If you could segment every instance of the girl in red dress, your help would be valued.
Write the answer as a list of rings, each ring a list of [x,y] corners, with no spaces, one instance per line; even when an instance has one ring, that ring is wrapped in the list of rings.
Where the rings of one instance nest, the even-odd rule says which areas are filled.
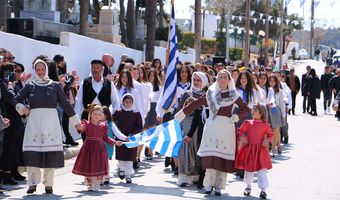
[[[82,132],[85,132],[86,138],[82,147],[78,155],[72,171],[74,174],[81,175],[85,177],[85,183],[88,187],[88,191],[99,191],[100,185],[103,181],[103,177],[108,175],[108,157],[104,141],[105,142],[112,146],[115,145],[119,146],[123,144],[119,141],[116,141],[108,137],[108,128],[106,123],[102,122],[103,116],[103,111],[102,107],[98,105],[90,106],[89,121],[85,120],[82,121]]]
[[[266,173],[267,173],[267,170],[272,168],[271,159],[268,150],[268,144],[272,141],[273,137],[273,133],[271,129],[269,124],[265,121],[267,115],[265,107],[260,105],[255,105],[251,113],[254,120],[247,120],[243,122],[237,133],[241,139],[242,146],[236,158],[235,167],[242,170],[245,170],[244,181],[247,185],[243,195],[249,196],[251,192],[251,184],[254,179],[254,172],[257,172],[258,181],[258,185],[261,190],[260,197],[265,200],[267,195],[265,191],[269,185]]]

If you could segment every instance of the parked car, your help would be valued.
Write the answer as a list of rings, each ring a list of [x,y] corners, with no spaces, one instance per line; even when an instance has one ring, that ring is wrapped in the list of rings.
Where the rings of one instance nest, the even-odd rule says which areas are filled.
[[[299,58],[300,60],[304,60],[309,59],[309,54],[306,49],[301,49],[299,52]]]

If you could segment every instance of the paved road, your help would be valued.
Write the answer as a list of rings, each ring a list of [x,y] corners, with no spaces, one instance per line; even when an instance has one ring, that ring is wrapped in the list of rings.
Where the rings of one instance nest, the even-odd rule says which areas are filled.
[[[269,171],[268,177],[271,185],[267,191],[269,199],[282,200],[292,199],[297,200],[317,200],[321,199],[330,200],[340,200],[340,172],[339,174],[340,164],[339,156],[340,154],[340,122],[337,122],[332,115],[313,117],[302,113],[301,107],[302,101],[300,95],[297,100],[297,116],[289,116],[289,122],[290,144],[285,146],[282,156],[277,156],[273,161],[274,165],[272,170]],[[207,197],[201,191],[197,191],[194,186],[187,188],[180,188],[176,186],[176,178],[170,173],[169,169],[164,168],[162,158],[157,158],[152,161],[144,163],[141,168],[133,178],[133,184],[127,185],[116,176],[110,180],[114,183],[108,187],[97,193],[91,192],[87,192],[86,188],[83,184],[83,178],[70,173],[75,159],[67,160],[65,168],[56,170],[54,191],[55,195],[42,195],[43,191],[43,186],[39,184],[37,194],[30,196],[26,196],[27,186],[21,185],[5,194],[7,199],[103,199],[196,199],[204,199],[208,198],[217,199],[226,199],[230,200],[243,199],[249,200],[258,199],[259,190],[254,182],[253,187],[253,196],[245,198],[243,195],[244,183],[237,179],[232,174],[228,175],[228,181],[222,197]],[[305,61],[293,63],[300,78],[305,69],[306,64],[310,64],[317,69],[318,74],[322,73],[323,64],[313,61]],[[322,114],[322,101],[318,101],[319,114]]]

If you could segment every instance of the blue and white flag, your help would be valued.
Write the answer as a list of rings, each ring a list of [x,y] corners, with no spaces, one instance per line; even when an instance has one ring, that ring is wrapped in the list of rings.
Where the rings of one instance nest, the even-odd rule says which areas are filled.
[[[177,120],[171,120],[148,130],[142,132],[134,135],[130,137],[130,142],[123,142],[128,148],[132,148],[136,147],[140,145],[145,145],[154,150],[158,152],[162,155],[169,157],[177,157],[180,148],[182,144],[182,138],[181,129],[180,125]]]
[[[172,0],[172,2],[171,19],[169,31],[168,46],[166,64],[166,74],[165,83],[160,101],[160,104],[165,113],[169,111],[171,107],[175,102],[176,101],[177,83],[177,64],[179,63],[178,48],[177,39],[176,28],[175,17],[174,4]]]

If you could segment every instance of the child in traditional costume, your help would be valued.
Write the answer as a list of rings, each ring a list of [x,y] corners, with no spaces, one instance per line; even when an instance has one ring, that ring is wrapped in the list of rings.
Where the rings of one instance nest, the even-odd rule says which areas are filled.
[[[134,106],[134,97],[128,93],[123,96],[122,101],[122,109],[115,112],[113,116],[113,121],[115,121],[120,131],[126,136],[130,136],[137,133],[141,132],[143,128],[142,118],[140,112],[137,111]],[[121,179],[125,179],[128,184],[132,183],[131,176],[133,173],[134,175],[133,161],[135,161],[137,154],[137,148],[128,148],[125,146],[121,146],[116,148],[116,160],[118,160],[119,170],[119,176]]]
[[[238,134],[241,139],[242,146],[240,150],[237,155],[235,162],[235,167],[242,170],[245,170],[244,181],[247,185],[243,195],[249,196],[251,192],[251,184],[254,178],[254,172],[258,172],[257,173],[258,180],[257,180],[259,188],[261,189],[260,198],[266,199],[267,195],[265,191],[269,185],[266,173],[267,173],[267,170],[272,168],[271,159],[268,150],[268,144],[272,141],[273,137],[273,133],[270,127],[270,124],[265,122],[267,114],[265,107],[260,105],[255,105],[251,113],[254,120],[245,120],[238,130]]]
[[[121,133],[117,127],[113,122],[111,113],[109,108],[105,106],[103,106],[104,120],[103,120],[106,124],[108,128],[108,137],[114,139],[114,136],[123,141],[127,141],[129,140],[128,137]],[[104,185],[108,185],[109,183],[110,178],[109,174],[110,170],[110,165],[109,161],[112,160],[113,153],[114,149],[113,146],[110,145],[106,143],[105,145],[108,156],[108,174],[109,175],[105,176]]]
[[[83,132],[85,132],[86,138],[82,147],[78,155],[72,171],[75,174],[85,176],[85,183],[88,187],[88,191],[99,191],[100,185],[103,181],[103,177],[108,175],[108,157],[105,146],[104,142],[105,142],[112,146],[116,144],[117,145],[123,144],[119,141],[116,141],[108,137],[108,126],[102,121],[103,117],[103,111],[102,107],[98,105],[95,105],[90,108],[89,116],[89,120],[83,120],[82,123]]]

